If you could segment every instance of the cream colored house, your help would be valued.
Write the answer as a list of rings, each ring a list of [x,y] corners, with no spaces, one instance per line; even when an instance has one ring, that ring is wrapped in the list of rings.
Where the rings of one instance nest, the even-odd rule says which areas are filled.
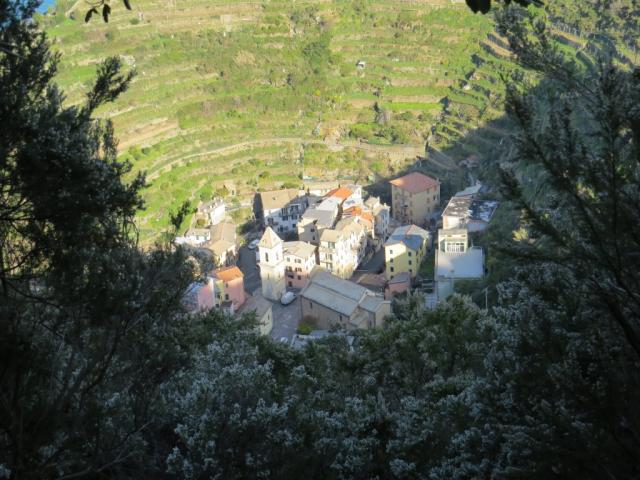
[[[214,261],[218,266],[225,266],[230,265],[235,261],[235,257],[237,252],[236,247],[236,226],[233,222],[224,221],[210,228],[210,240],[203,245],[213,253]]]
[[[248,296],[243,306],[238,310],[238,314],[247,314],[251,313],[255,314],[258,325],[257,326],[258,330],[261,335],[267,335],[271,332],[273,325],[273,320],[272,303],[266,299],[258,293],[252,296]]]
[[[319,253],[319,265],[340,278],[346,278],[350,277],[355,267],[350,249],[349,239],[342,231],[331,229],[325,229],[322,233],[320,240]]]
[[[368,230],[372,229],[372,224],[358,216],[354,216],[341,219],[333,229],[325,229],[322,233],[320,240],[319,255],[319,265],[335,275],[344,278],[349,278],[365,256],[368,243]]]
[[[437,211],[440,201],[440,181],[418,172],[414,172],[404,176],[390,181],[392,192],[392,216],[402,224],[414,224],[420,226],[425,226],[432,215]]]
[[[311,272],[316,265],[316,246],[302,241],[284,242],[285,275],[286,287],[302,289],[307,285]]]

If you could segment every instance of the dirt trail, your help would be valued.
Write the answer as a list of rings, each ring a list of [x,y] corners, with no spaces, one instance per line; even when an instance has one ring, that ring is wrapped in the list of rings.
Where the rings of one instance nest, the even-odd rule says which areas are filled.
[[[187,155],[165,164],[160,168],[148,174],[148,180],[152,180],[156,178],[161,174],[170,170],[175,166],[184,165],[188,160],[204,156],[221,156],[233,154],[250,148],[259,147],[266,147],[281,144],[323,144],[331,151],[341,151],[347,148],[351,148],[361,150],[373,154],[379,154],[388,155],[394,157],[416,157],[424,154],[424,145],[394,145],[390,146],[369,144],[353,140],[341,141],[337,142],[326,140],[297,137],[277,137],[264,139],[252,140]]]

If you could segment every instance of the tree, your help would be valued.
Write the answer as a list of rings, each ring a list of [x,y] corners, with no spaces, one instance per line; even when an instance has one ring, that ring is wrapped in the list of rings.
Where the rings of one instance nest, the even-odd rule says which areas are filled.
[[[640,118],[636,106],[640,101],[640,71],[621,69],[609,55],[598,59],[584,67],[571,63],[555,46],[543,24],[535,23],[532,17],[509,11],[500,18],[501,29],[509,36],[511,47],[524,65],[546,74],[545,86],[535,89],[535,97],[513,84],[508,89],[507,109],[520,125],[521,133],[517,138],[519,161],[537,170],[547,190],[542,201],[528,193],[523,181],[512,170],[503,172],[505,194],[521,208],[533,241],[516,245],[515,252],[530,260],[551,262],[564,268],[574,277],[584,280],[584,301],[605,314],[604,319],[616,321],[629,344],[640,358],[640,246],[639,213],[636,207],[640,200],[638,187],[640,148]]]
[[[159,438],[153,423],[160,384],[188,358],[189,345],[186,341],[188,319],[180,315],[179,299],[193,274],[181,251],[156,250],[147,254],[137,249],[133,215],[142,205],[139,192],[145,178],[133,175],[129,183],[123,182],[130,164],[118,161],[111,123],[92,119],[95,108],[124,92],[133,74],[122,74],[119,59],[107,59],[98,69],[97,79],[83,107],[63,107],[63,95],[52,82],[59,57],[50,52],[46,38],[30,20],[37,2],[0,2],[0,43],[8,47],[0,53],[0,231],[0,451],[0,472],[21,478],[81,478],[137,476],[151,445]]]

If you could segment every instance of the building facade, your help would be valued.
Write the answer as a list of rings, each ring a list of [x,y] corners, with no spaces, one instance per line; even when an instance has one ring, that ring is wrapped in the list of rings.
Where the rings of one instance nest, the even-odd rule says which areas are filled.
[[[280,237],[275,233],[271,227],[267,227],[258,245],[260,260],[260,273],[262,284],[262,295],[269,300],[278,301],[286,290],[285,277],[284,243]]]
[[[307,197],[303,192],[296,189],[285,189],[273,191],[264,192],[257,194],[255,203],[256,218],[260,219],[265,227],[269,226],[275,231],[281,234],[286,234],[296,232],[298,221],[309,205],[309,201]]]
[[[429,232],[415,225],[409,225],[396,228],[384,245],[385,251],[385,272],[387,279],[392,280],[398,273],[408,272],[411,278],[415,277],[428,250],[430,241]]]
[[[414,172],[391,181],[390,181],[392,193],[392,216],[398,221],[403,224],[412,224],[420,226],[426,226],[428,221],[438,209],[440,201],[440,181],[418,172]]]
[[[289,288],[302,289],[307,285],[311,273],[316,264],[316,247],[312,244],[300,241],[295,241],[291,242],[284,242],[285,275],[286,287]]]

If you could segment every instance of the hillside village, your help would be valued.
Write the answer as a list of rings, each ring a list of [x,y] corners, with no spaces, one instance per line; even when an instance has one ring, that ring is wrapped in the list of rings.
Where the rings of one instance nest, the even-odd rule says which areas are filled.
[[[377,197],[367,196],[362,186],[328,181],[310,183],[302,189],[286,188],[255,193],[253,205],[256,230],[238,237],[236,225],[229,219],[223,199],[217,198],[199,205],[191,227],[175,241],[197,252],[208,254],[214,268],[207,272],[202,281],[192,284],[185,295],[184,304],[190,312],[199,312],[215,308],[232,315],[255,312],[261,333],[296,346],[332,331],[346,332],[383,326],[386,317],[392,313],[395,296],[413,294],[429,309],[453,295],[456,280],[477,280],[485,276],[485,253],[473,240],[488,227],[499,203],[486,198],[486,188],[478,183],[458,192],[444,204],[440,195],[440,181],[417,170],[389,181],[391,206]]]

